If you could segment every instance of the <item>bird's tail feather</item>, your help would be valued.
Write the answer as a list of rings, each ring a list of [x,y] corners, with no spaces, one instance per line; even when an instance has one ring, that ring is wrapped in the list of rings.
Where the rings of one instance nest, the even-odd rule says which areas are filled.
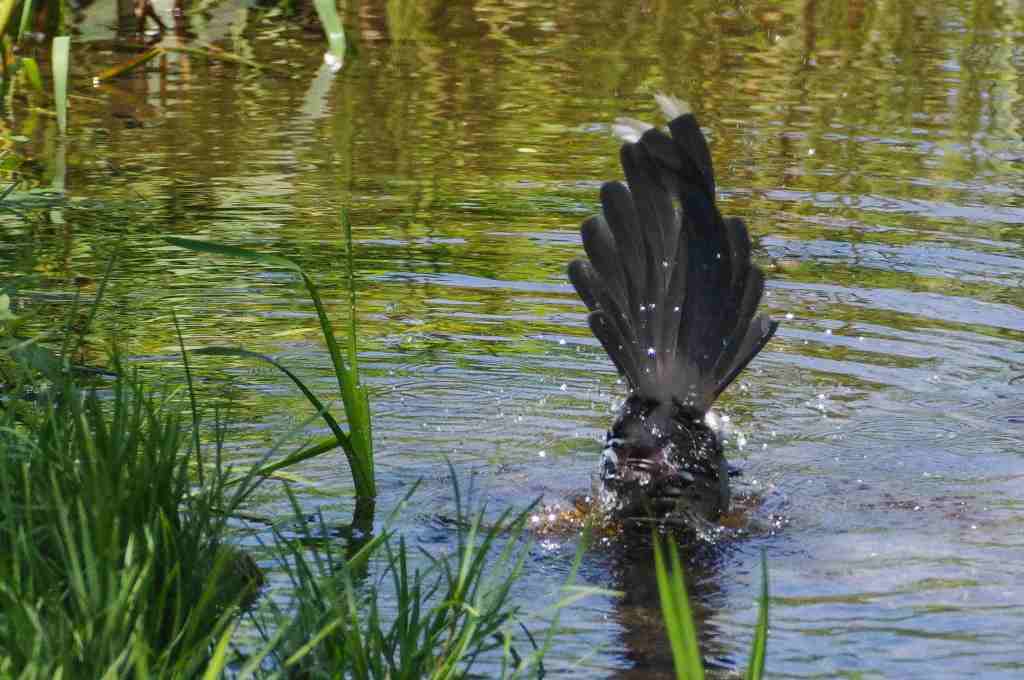
[[[763,272],[751,262],[750,238],[743,220],[722,217],[715,204],[715,182],[709,148],[694,116],[677,100],[659,96],[659,104],[672,118],[668,134],[635,121],[621,120],[616,130],[627,138],[620,153],[627,184],[609,181],[601,189],[602,214],[585,221],[581,233],[588,260],[575,260],[569,266],[569,278],[590,311],[589,326],[635,394],[657,401],[673,400],[702,414],[767,343],[778,323],[756,313],[765,287]]]

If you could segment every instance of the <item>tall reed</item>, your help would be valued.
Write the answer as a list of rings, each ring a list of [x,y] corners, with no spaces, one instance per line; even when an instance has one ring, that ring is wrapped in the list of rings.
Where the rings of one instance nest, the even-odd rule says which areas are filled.
[[[328,350],[349,430],[346,432],[318,396],[291,370],[271,357],[239,348],[227,347],[212,347],[196,350],[196,354],[245,357],[266,362],[278,369],[293,382],[331,431],[333,436],[294,453],[261,469],[260,474],[268,474],[280,468],[323,453],[340,445],[344,452],[352,474],[357,498],[357,523],[363,526],[372,525],[373,505],[376,494],[374,467],[372,422],[367,390],[360,380],[357,349],[351,225],[346,213],[342,214],[342,222],[348,244],[348,259],[350,298],[350,318],[344,352],[336,337],[333,326],[316,285],[299,264],[285,257],[257,252],[239,247],[185,238],[169,237],[165,239],[168,243],[196,252],[236,257],[267,266],[284,268],[299,275],[314,305],[322,335]]]

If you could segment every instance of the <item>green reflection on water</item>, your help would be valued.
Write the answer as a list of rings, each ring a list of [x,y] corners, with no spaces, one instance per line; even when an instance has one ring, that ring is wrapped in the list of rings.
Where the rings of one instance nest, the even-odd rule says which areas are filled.
[[[598,184],[621,175],[608,124],[621,114],[654,121],[653,92],[668,91],[688,100],[710,136],[724,211],[747,219],[773,295],[765,300],[775,316],[794,315],[745,379],[749,390],[730,390],[723,402],[754,443],[730,455],[789,494],[793,551],[832,569],[811,575],[770,554],[781,594],[817,603],[840,625],[828,629],[836,664],[807,658],[799,614],[773,610],[781,625],[768,664],[795,674],[879,668],[901,674],[901,643],[922,660],[947,649],[897,632],[859,636],[838,632],[859,616],[884,616],[873,594],[886,591],[898,605],[909,597],[900,568],[859,557],[874,538],[849,535],[838,549],[813,532],[821,521],[832,531],[860,520],[837,510],[845,496],[927,495],[922,473],[941,473],[971,501],[975,526],[1012,490],[999,481],[1019,472],[1006,431],[1017,402],[1006,383],[1024,361],[1023,212],[1020,184],[1024,21],[1011,3],[778,2],[350,2],[344,23],[359,52],[333,81],[318,79],[322,39],[223,2],[193,20],[200,37],[265,63],[283,63],[305,77],[289,80],[177,54],[152,62],[142,74],[88,91],[82,83],[123,57],[94,25],[75,49],[73,110],[65,156],[65,200],[0,214],[0,270],[32,276],[37,294],[23,301],[62,313],[73,277],[97,278],[107,253],[117,249],[121,263],[99,325],[150,370],[178,375],[170,308],[179,312],[188,345],[233,344],[276,354],[314,382],[328,376],[310,305],[288,275],[225,262],[207,268],[162,245],[161,235],[208,237],[294,257],[320,282],[336,319],[345,319],[347,276],[336,215],[348,206],[355,230],[361,341],[380,419],[383,493],[399,496],[399,483],[432,473],[443,454],[492,476],[500,501],[586,489],[617,387],[609,365],[586,333],[582,309],[565,282],[564,265],[578,251],[577,224],[596,209]],[[967,648],[994,673],[1014,663],[993,647],[1001,630],[1024,631],[1019,614],[977,615],[944,607],[948,583],[986,606],[1021,573],[998,549],[965,540],[971,531],[939,514],[871,516],[871,537],[913,522],[907,573],[919,605],[957,614],[919,621],[921,636],[943,640],[954,627],[973,628],[987,643]],[[211,400],[231,400],[242,419],[238,457],[255,457],[283,421],[305,413],[302,401],[272,374],[237,363],[201,366],[203,393]],[[18,155],[19,192],[51,186],[60,169],[52,121],[13,107],[4,113],[2,145]],[[600,671],[634,666],[652,631],[621,608],[605,607],[610,621],[560,649],[566,660],[601,643]],[[747,641],[743,557],[729,557],[708,590],[724,631],[708,633],[709,645],[737,655]],[[955,545],[990,582],[952,570],[930,551],[934,545]],[[327,496],[342,496],[348,488],[342,472],[316,468],[308,475]],[[844,405],[831,422],[805,405],[820,393]],[[972,413],[972,424],[939,441],[952,421],[942,413]],[[880,446],[900,450],[900,459],[855,464]],[[544,592],[546,563],[540,558],[529,597]],[[440,511],[444,493],[428,486],[424,507]],[[835,576],[861,570],[881,585]],[[599,565],[593,571],[618,588],[612,569]],[[1014,545],[994,524],[992,544]],[[960,441],[985,459],[962,459]],[[906,443],[886,440],[890,432],[909,433]]]

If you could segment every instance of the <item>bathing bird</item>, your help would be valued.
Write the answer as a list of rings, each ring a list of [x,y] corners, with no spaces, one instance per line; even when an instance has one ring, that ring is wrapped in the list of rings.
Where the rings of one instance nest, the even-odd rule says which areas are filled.
[[[620,518],[651,520],[697,529],[711,528],[730,505],[729,468],[711,410],[715,401],[773,336],[778,323],[757,311],[764,291],[764,273],[751,261],[751,241],[743,220],[722,216],[717,207],[715,180],[709,147],[694,115],[681,100],[659,94],[656,101],[670,121],[665,131],[632,119],[619,119],[612,128],[624,142],[619,153],[626,181],[605,182],[600,189],[601,213],[582,223],[582,241],[587,258],[570,262],[567,275],[589,311],[588,325],[626,383],[629,393],[607,433],[599,467],[600,497],[605,508]]]

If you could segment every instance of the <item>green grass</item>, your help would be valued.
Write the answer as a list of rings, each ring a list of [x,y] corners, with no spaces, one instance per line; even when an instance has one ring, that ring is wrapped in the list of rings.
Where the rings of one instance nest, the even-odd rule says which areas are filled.
[[[134,667],[164,677],[193,675],[209,664],[210,642],[223,634],[242,597],[254,587],[244,557],[226,542],[228,514],[239,506],[253,487],[244,483],[228,496],[223,484],[228,475],[216,450],[214,471],[201,486],[192,478],[181,418],[166,404],[149,397],[133,372],[122,373],[102,400],[94,391],[84,392],[69,382],[37,407],[43,413],[32,429],[15,419],[15,410],[4,409],[0,423],[0,643],[0,675],[16,671],[23,677],[82,677],[125,676]]]
[[[504,666],[506,676],[516,676],[540,665],[543,652],[514,639],[520,608],[509,597],[531,545],[523,536],[528,512],[506,512],[485,528],[482,511],[470,517],[457,502],[457,549],[449,555],[419,557],[426,567],[411,568],[414,556],[403,539],[389,530],[348,543],[334,540],[323,526],[313,535],[295,498],[293,524],[302,528],[298,540],[277,535],[276,556],[292,586],[287,604],[266,603],[264,644],[247,659],[237,659],[230,643],[245,602],[256,594],[261,578],[251,559],[232,545],[230,519],[261,480],[251,472],[239,485],[222,461],[220,435],[202,462],[189,447],[190,438],[178,403],[151,398],[134,372],[116,366],[118,376],[102,399],[95,391],[82,391],[70,381],[36,408],[44,412],[31,429],[15,418],[16,411],[4,408],[0,432],[0,664],[2,677],[218,677],[232,660],[241,677],[463,678],[481,658]]]
[[[463,677],[481,658],[497,659],[510,677],[539,666],[552,636],[538,650],[514,640],[520,609],[509,597],[530,547],[523,534],[528,512],[505,513],[485,529],[482,512],[470,517],[457,502],[458,547],[450,556],[415,555],[394,532],[359,533],[349,543],[314,538],[294,497],[295,524],[304,530],[298,541],[275,533],[280,568],[292,582],[289,604],[278,609],[272,599],[262,617],[267,635],[261,648],[240,661],[231,645],[243,604],[257,594],[261,576],[253,561],[231,544],[231,516],[239,513],[251,492],[272,473],[316,453],[256,464],[244,476],[232,472],[222,462],[224,428],[213,426],[212,452],[201,436],[201,409],[193,393],[190,356],[182,350],[189,403],[152,397],[136,374],[116,362],[102,393],[80,387],[71,359],[96,313],[93,305],[81,330],[19,338],[27,317],[12,312],[9,297],[0,298],[0,364],[5,378],[0,403],[0,665],[0,677],[219,677],[231,660],[242,677],[337,677],[342,670],[353,677]],[[286,368],[263,356],[291,377],[338,436],[319,447],[321,453],[339,445],[369,463],[360,469],[372,479],[372,437],[366,393],[358,378],[353,322],[344,356],[314,284],[296,265],[315,303],[349,417],[349,432],[343,432],[320,401]],[[230,248],[176,241],[191,248],[279,264],[283,261]],[[239,349],[211,348],[197,353],[258,356]],[[387,581],[389,589],[369,580],[371,571]],[[63,336],[59,349],[48,349],[55,336]],[[68,319],[80,316],[76,300]]]
[[[52,66],[54,81],[54,99],[59,129],[62,134],[67,130],[67,87],[70,56],[70,39],[67,35],[53,38],[52,47],[53,51],[52,58]]]
[[[655,567],[659,597],[672,653],[677,680],[703,680],[705,676],[703,658],[700,651],[679,555],[675,544],[654,534]],[[762,580],[758,619],[746,676],[746,680],[759,680],[763,677],[768,628],[768,576],[766,559],[762,555]]]
[[[278,561],[289,577],[293,599],[284,606],[272,604],[260,621],[268,647],[247,664],[252,668],[269,654],[288,677],[315,678],[448,679],[472,676],[474,666],[484,659],[503,677],[515,677],[541,669],[543,652],[528,635],[517,635],[522,608],[511,600],[511,589],[519,577],[532,544],[525,534],[530,508],[517,513],[507,511],[485,526],[483,509],[473,514],[462,508],[456,484],[457,545],[450,554],[433,555],[421,550],[415,556],[404,539],[387,530],[353,552],[326,538],[328,531],[322,524],[315,536],[304,523],[298,539],[277,539]]]
[[[350,300],[350,319],[344,351],[339,343],[317,287],[300,265],[285,257],[261,253],[238,247],[198,240],[170,237],[165,239],[168,243],[197,252],[240,258],[263,265],[285,268],[299,275],[315,307],[320,328],[327,346],[349,429],[345,431],[324,403],[295,373],[271,357],[240,348],[214,347],[197,350],[195,354],[247,357],[266,362],[278,369],[293,382],[328,426],[333,436],[268,465],[259,474],[270,474],[276,470],[324,453],[340,445],[344,451],[353,479],[357,500],[357,523],[365,528],[372,524],[373,504],[376,494],[374,467],[372,423],[368,395],[359,375],[355,321],[355,308],[351,227],[346,213],[342,215],[342,221],[348,244]]]
[[[329,52],[338,70],[343,66],[346,50],[346,38],[343,25],[337,9],[336,3],[332,0],[313,0],[314,6],[328,42]]]
[[[110,372],[76,366],[71,361],[89,329],[113,265],[112,260],[95,299],[75,333],[70,320],[80,318],[77,296],[62,331],[27,333],[30,314],[14,313],[8,288],[0,297],[0,677],[193,677],[203,673],[218,673],[226,661],[223,642],[229,638],[242,603],[255,595],[262,576],[252,559],[230,543],[231,521],[262,478],[253,471],[239,476],[223,464],[224,429],[216,421],[211,429],[212,444],[204,445],[197,433],[202,424],[193,400],[190,423],[182,420],[180,400],[153,397],[135,372],[120,365],[115,353]],[[101,391],[82,387],[82,379],[111,378]]]

